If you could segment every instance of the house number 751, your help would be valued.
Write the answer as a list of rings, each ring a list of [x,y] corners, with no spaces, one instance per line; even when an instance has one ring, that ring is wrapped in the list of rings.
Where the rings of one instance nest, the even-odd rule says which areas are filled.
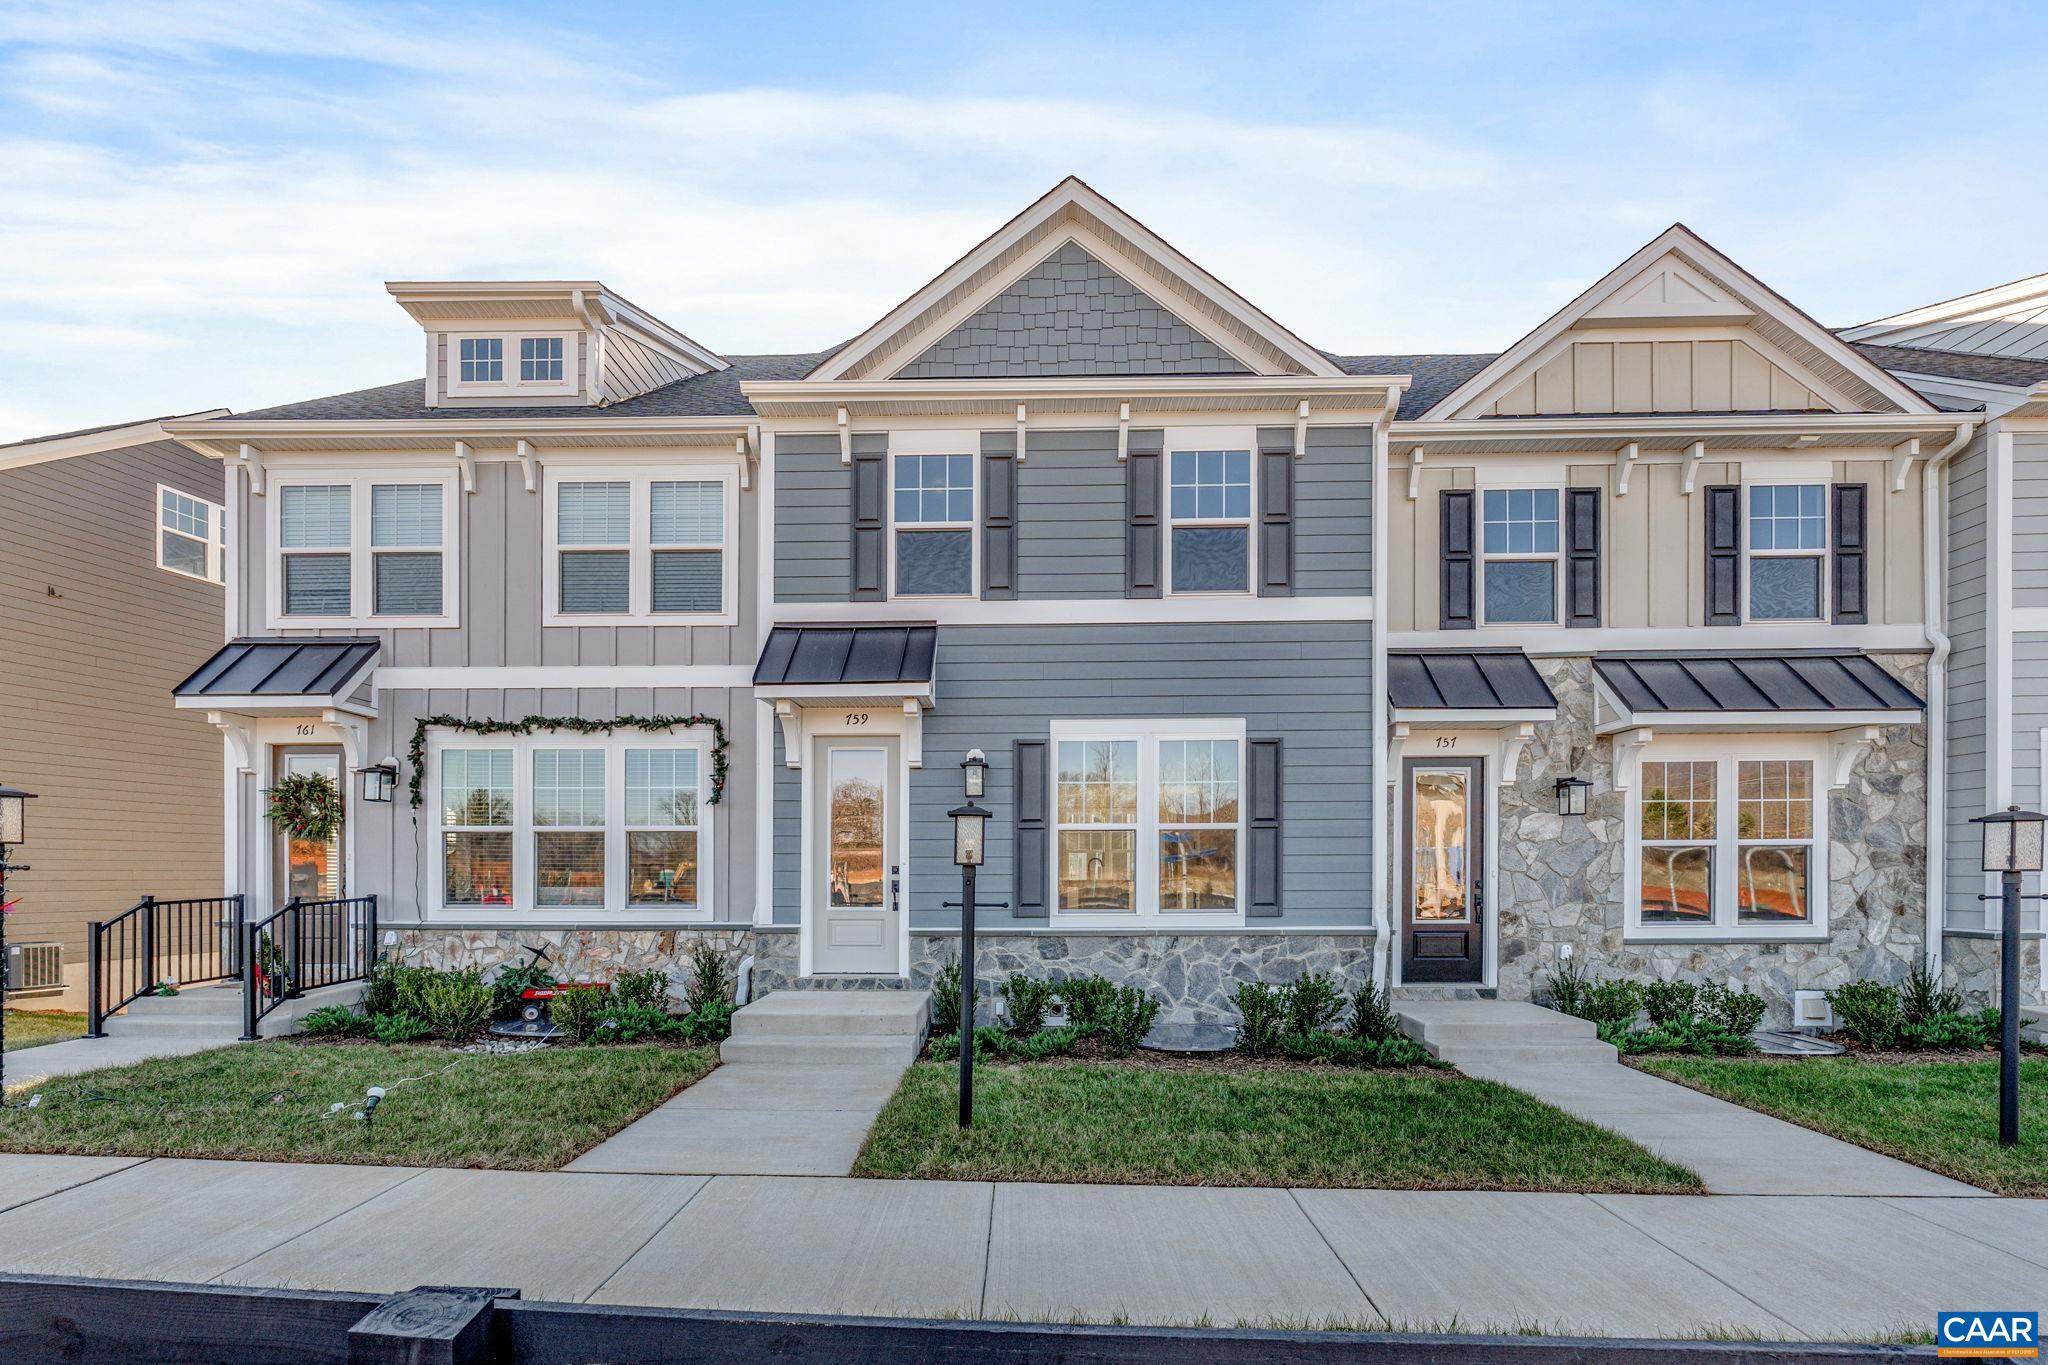
[[[852,726],[859,726],[867,724],[870,718],[869,713],[861,712],[848,712],[845,717],[845,724]]]

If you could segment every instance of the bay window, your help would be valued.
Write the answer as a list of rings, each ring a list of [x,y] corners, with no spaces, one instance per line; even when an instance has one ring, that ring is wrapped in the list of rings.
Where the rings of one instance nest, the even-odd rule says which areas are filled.
[[[709,916],[708,741],[691,734],[627,734],[595,739],[547,732],[496,744],[453,734],[445,742],[429,741],[430,787],[437,792],[442,864],[437,914],[466,916],[481,912],[598,922],[608,915],[704,918]]]
[[[1244,739],[1241,721],[1067,722],[1052,727],[1055,915],[1068,922],[1094,920],[1105,924],[1182,916],[1241,916],[1243,831],[1241,794]]]
[[[455,625],[458,575],[455,475],[375,471],[325,475],[277,470],[268,510],[274,555],[269,584],[269,614],[272,627],[315,626]]]
[[[1819,784],[1824,756],[1819,743],[1801,740],[1725,738],[1710,742],[1653,742],[1640,757],[1630,818],[1631,856],[1634,868],[1630,933],[1638,937],[1768,937],[1780,932],[1806,937],[1826,929],[1826,791]]]
[[[736,480],[732,467],[719,464],[689,478],[658,477],[654,469],[550,469],[546,489],[545,619],[551,624],[648,624],[672,618],[696,624],[730,624],[735,619],[736,557],[727,541],[737,515]]]

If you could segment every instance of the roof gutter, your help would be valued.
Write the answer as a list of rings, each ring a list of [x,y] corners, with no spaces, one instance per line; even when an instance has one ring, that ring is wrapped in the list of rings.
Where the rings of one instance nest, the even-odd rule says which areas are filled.
[[[1390,881],[1390,785],[1397,775],[1389,774],[1388,692],[1385,680],[1389,648],[1386,622],[1378,607],[1386,591],[1388,556],[1387,495],[1391,480],[1389,453],[1390,431],[1408,382],[1405,378],[1389,382],[1384,408],[1372,423],[1373,463],[1371,474],[1371,588],[1375,605],[1374,619],[1366,625],[1370,635],[1372,758],[1370,801],[1371,835],[1371,884],[1368,897],[1374,934],[1373,986],[1379,990],[1391,989],[1394,959]]]
[[[1924,885],[1925,964],[1938,983],[1941,977],[1944,956],[1946,807],[1945,712],[1946,665],[1953,645],[1945,630],[1947,568],[1946,561],[1946,519],[1943,505],[1946,464],[1975,434],[1975,420],[1957,422],[1952,440],[1922,465],[1922,540],[1923,620],[1930,653],[1928,668],[1928,720],[1925,739],[1928,763]]]

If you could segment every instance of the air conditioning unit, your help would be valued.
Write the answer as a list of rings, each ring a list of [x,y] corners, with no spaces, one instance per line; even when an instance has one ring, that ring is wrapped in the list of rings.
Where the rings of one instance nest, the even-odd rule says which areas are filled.
[[[1827,1031],[1837,1027],[1837,1020],[1823,990],[1796,990],[1793,995],[1793,1020],[1795,1027]]]
[[[61,944],[55,943],[30,943],[26,944],[9,944],[7,948],[5,990],[13,992],[62,989],[63,983]]]

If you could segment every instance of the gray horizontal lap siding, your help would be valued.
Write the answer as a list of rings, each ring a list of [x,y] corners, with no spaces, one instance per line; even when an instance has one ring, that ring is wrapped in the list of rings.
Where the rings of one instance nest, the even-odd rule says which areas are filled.
[[[1370,427],[1330,427],[1309,429],[1305,455],[1295,466],[1294,518],[1295,532],[1295,595],[1302,596],[1365,594],[1371,591],[1371,501],[1374,441]]]
[[[950,628],[942,631],[935,684],[938,705],[924,717],[924,767],[911,772],[909,900],[913,929],[955,926],[959,913],[939,908],[959,890],[946,811],[961,800],[960,763],[970,748],[983,748],[991,766],[983,805],[992,810],[981,893],[990,901],[1015,901],[1012,856],[1013,742],[1047,736],[1054,719],[1244,717],[1250,738],[1279,738],[1284,744],[1281,917],[1251,922],[1258,927],[1357,926],[1370,923],[1371,647],[1363,624],[1257,624]],[[799,919],[801,864],[799,826],[802,775],[784,766],[778,737],[775,769],[774,904],[777,923]],[[990,912],[984,924],[1051,927],[1046,919],[1017,921],[1006,912]]]
[[[1126,522],[1125,466],[1117,460],[1115,430],[1034,432],[1027,434],[1026,459],[1018,470],[1018,596],[1023,599],[1087,599],[1120,598],[1124,595]]]
[[[1983,923],[1978,829],[1968,822],[1987,808],[1987,637],[1986,633],[1987,461],[1982,437],[1952,461],[1948,471],[1948,630],[1952,647],[1945,684],[1946,736],[1945,883],[1949,924],[1967,927]]]
[[[851,471],[841,464],[837,434],[783,434],[776,437],[774,491],[775,545],[775,600],[793,602],[848,600],[851,580],[850,549]]]
[[[2020,609],[2048,606],[2048,434],[2016,433],[2013,437],[2012,536],[2013,561],[2013,606]]]

